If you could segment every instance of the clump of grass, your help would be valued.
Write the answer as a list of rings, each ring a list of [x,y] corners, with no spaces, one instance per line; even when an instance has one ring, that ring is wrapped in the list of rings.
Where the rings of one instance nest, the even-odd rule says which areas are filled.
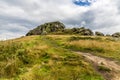
[[[99,37],[88,37],[90,36],[87,37],[83,36],[85,37],[73,36],[69,38],[68,37],[68,41],[72,41],[85,40],[99,40],[99,41],[103,39]]]
[[[105,50],[103,47],[104,43],[100,44],[102,43],[94,40],[93,41],[87,40],[78,40],[80,41],[76,41],[68,42],[65,46],[66,48],[79,51],[88,52],[103,52],[104,54]],[[96,44],[97,44],[97,45],[96,46]]]
[[[110,72],[112,70],[110,68],[103,66],[98,66],[98,70],[102,72]]]
[[[25,70],[25,66],[27,67],[33,64],[35,60],[34,59],[35,56],[31,55],[31,51],[30,53],[28,48],[27,50],[28,47],[25,45],[29,43],[29,44],[31,43],[32,45],[37,43],[29,42],[28,41],[24,43],[25,42],[20,42],[19,40],[19,43],[17,38],[16,40],[12,40],[0,42],[0,71],[1,69],[0,73],[0,77],[5,78],[3,77],[9,78],[14,77],[24,72],[26,72],[21,70],[23,69]]]

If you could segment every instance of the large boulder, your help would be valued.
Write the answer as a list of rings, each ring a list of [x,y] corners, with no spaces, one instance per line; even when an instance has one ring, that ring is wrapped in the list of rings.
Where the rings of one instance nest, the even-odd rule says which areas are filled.
[[[119,39],[120,35],[120,32],[117,32],[111,35],[114,37],[118,37]]]
[[[101,32],[97,32],[99,31],[95,32],[95,35],[98,36],[103,36],[105,35]]]
[[[81,35],[85,35],[89,36],[93,35],[93,34],[92,30],[84,28],[85,27],[82,27],[78,29],[79,34]]]
[[[62,23],[58,21],[54,21],[56,22],[51,22],[43,24],[34,29],[29,31],[26,35],[26,36],[33,35],[40,35],[45,33],[46,34],[53,33],[54,32],[63,31],[65,27],[66,26]]]

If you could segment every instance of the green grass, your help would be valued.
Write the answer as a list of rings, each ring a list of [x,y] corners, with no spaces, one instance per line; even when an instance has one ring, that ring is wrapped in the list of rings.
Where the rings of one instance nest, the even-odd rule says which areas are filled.
[[[79,55],[74,53],[63,47],[64,46],[63,42],[64,42],[68,39],[66,38],[61,38],[63,36],[58,36],[59,38],[55,38],[48,36],[28,36],[30,37],[25,37],[13,40],[3,41],[0,42],[0,80],[23,80],[104,80],[102,76],[94,70],[94,69],[91,64],[86,61],[85,58]],[[63,37],[68,37],[66,36],[65,36]]]
[[[88,52],[98,56],[100,56],[114,60],[118,61],[119,63],[120,59],[120,56],[117,55],[120,55],[120,40],[115,38],[109,37],[105,37],[89,36],[85,36],[71,35],[71,36],[69,35],[66,37],[63,36],[63,39],[61,36],[59,40],[58,37],[54,36],[50,36],[55,38],[53,39],[59,43],[59,45],[60,45],[65,48],[71,50],[75,51]]]

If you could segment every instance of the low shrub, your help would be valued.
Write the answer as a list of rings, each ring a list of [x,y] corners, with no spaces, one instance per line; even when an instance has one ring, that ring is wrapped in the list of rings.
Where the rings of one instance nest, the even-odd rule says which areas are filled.
[[[98,66],[98,70],[102,72],[110,72],[112,70],[110,68],[103,66]]]

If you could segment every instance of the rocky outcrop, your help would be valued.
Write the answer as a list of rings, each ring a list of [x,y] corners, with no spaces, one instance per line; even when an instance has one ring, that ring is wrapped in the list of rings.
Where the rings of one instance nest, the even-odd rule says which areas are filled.
[[[62,23],[58,21],[54,22],[51,22],[43,24],[34,29],[29,31],[26,35],[26,36],[33,35],[38,35],[51,34],[51,33],[54,34],[75,34],[86,35],[90,36],[94,34],[93,33],[92,30],[84,28],[84,27],[79,28],[65,29],[65,25]]]
[[[120,36],[120,32],[117,32],[111,35],[114,37],[115,37],[119,38]]]
[[[98,36],[104,36],[104,34],[100,32],[95,32],[95,35]]]
[[[93,35],[93,34],[92,30],[84,28],[85,27],[80,27],[82,28],[73,28],[71,29],[74,34],[86,35],[89,36]]]
[[[58,21],[54,22],[51,22],[43,24],[34,29],[29,31],[26,35],[26,36],[33,35],[38,35],[50,33],[56,32],[64,30],[65,26],[64,24]]]
[[[37,27],[32,30],[29,31],[26,35],[26,36],[33,35],[39,35],[54,34],[77,34],[87,36],[93,36],[94,34],[92,31],[93,30],[88,29],[84,27],[76,28],[75,27],[71,29],[72,28],[65,28],[65,25],[62,23],[58,21],[54,21],[56,22],[51,22],[43,24]],[[114,35],[108,35],[110,34],[105,35],[106,36],[120,37],[120,32],[116,33],[112,34]],[[95,32],[96,37],[97,36],[104,36],[104,35],[103,33],[96,31],[98,32]]]
[[[80,31],[78,31],[80,35],[86,35],[90,36],[94,34],[93,33],[92,30],[84,28],[83,26],[82,28],[77,29]]]

